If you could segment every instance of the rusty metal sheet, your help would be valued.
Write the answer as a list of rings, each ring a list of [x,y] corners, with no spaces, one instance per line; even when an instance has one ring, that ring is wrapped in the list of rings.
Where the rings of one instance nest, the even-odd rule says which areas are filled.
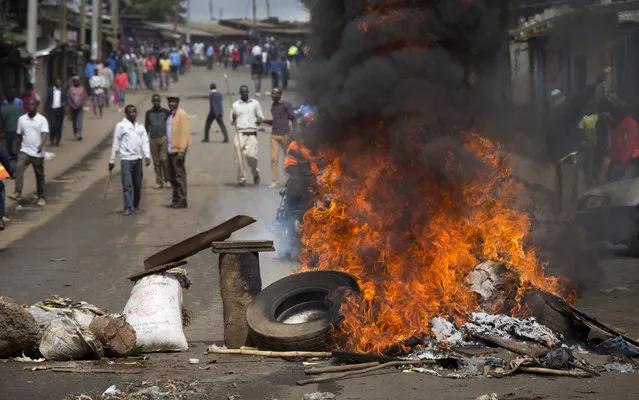
[[[273,241],[267,240],[243,240],[239,241],[216,241],[211,244],[212,250],[215,253],[226,253],[233,254],[251,252],[264,252],[275,251]]]
[[[163,250],[151,256],[144,261],[145,271],[149,269],[173,262],[183,260],[197,253],[210,247],[212,242],[228,239],[232,233],[249,225],[257,221],[254,218],[242,215],[238,215],[211,229],[191,237],[177,244]]]

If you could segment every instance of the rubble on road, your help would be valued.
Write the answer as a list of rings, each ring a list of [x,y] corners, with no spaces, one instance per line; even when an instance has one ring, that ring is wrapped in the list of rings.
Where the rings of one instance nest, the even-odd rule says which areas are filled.
[[[40,337],[40,330],[36,321],[29,313],[8,297],[0,296],[0,356],[10,356],[19,355],[36,347]]]
[[[200,382],[196,380],[190,381],[186,381],[169,379],[167,380],[134,382],[129,384],[124,388],[113,385],[100,393],[96,392],[77,395],[68,395],[63,400],[147,400],[151,399],[156,400],[206,400],[210,398],[207,394],[202,391],[200,387]]]

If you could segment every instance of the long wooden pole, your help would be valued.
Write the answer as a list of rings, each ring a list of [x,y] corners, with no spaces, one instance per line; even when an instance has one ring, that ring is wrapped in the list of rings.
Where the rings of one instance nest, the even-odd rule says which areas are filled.
[[[297,351],[267,351],[248,349],[237,349],[215,348],[207,348],[207,353],[241,355],[250,355],[268,357],[320,357],[324,358],[331,357],[332,353],[330,352],[319,352]]]
[[[389,367],[403,365],[418,365],[430,363],[434,363],[436,360],[407,360],[405,361],[398,361],[390,362],[364,369],[326,375],[321,377],[299,380],[296,382],[298,385],[302,385],[340,379],[342,378],[374,371]]]

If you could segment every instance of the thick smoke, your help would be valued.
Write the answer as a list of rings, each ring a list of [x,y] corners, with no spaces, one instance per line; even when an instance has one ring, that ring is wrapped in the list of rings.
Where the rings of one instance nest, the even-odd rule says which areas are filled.
[[[385,0],[318,0],[314,6],[312,23],[314,60],[305,83],[309,100],[321,108],[320,141],[334,143],[357,136],[371,141],[381,130],[375,128],[381,120],[390,134],[390,147],[397,151],[397,157],[404,157],[408,141],[414,144],[427,144],[432,138],[456,134],[472,129],[476,115],[477,100],[485,101],[476,72],[494,59],[504,41],[505,29],[500,28],[498,9],[489,7],[482,1],[464,0],[431,1]]]

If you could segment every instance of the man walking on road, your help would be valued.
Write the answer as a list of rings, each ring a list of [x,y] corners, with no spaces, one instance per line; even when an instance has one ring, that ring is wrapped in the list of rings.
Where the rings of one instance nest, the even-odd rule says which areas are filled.
[[[18,120],[24,113],[24,109],[22,103],[18,103],[16,97],[17,93],[14,89],[10,89],[5,100],[5,103],[0,110],[0,120],[2,131],[4,134],[5,149],[9,155],[10,160],[15,160],[17,156],[17,149],[15,144]]]
[[[228,136],[227,129],[224,122],[223,113],[222,95],[217,91],[217,87],[215,83],[211,83],[210,88],[211,91],[209,95],[209,113],[208,113],[205,125],[205,134],[203,142],[209,142],[209,133],[213,120],[217,122],[222,132],[224,138],[223,143],[227,143],[229,141]]]
[[[232,125],[236,126],[236,133],[234,141],[238,174],[238,183],[241,187],[246,185],[246,163],[251,168],[254,184],[259,186],[260,180],[258,165],[258,150],[257,127],[263,123],[263,114],[260,104],[255,100],[249,98],[249,88],[245,85],[240,86],[240,99],[233,103],[231,113]]]
[[[45,112],[48,116],[50,132],[50,146],[59,146],[61,138],[64,118],[64,109],[67,104],[67,94],[62,87],[61,79],[57,78],[53,86],[48,89],[46,102],[45,105]]]
[[[255,93],[257,97],[261,97],[261,83],[263,72],[264,74],[263,65],[261,60],[261,56],[254,56],[250,66],[252,79],[255,84]]]
[[[282,93],[280,89],[273,89],[271,96],[273,101],[271,111],[273,119],[269,121],[264,122],[272,126],[272,130],[270,140],[270,154],[271,160],[272,182],[269,187],[272,189],[280,186],[279,175],[279,160],[280,148],[285,154],[290,140],[289,136],[291,132],[291,124],[294,127],[296,117],[291,103],[286,101],[281,101]]]
[[[125,108],[125,118],[116,125],[108,168],[110,173],[115,165],[115,159],[118,153],[120,154],[121,166],[121,178],[122,182],[124,207],[123,216],[129,216],[134,211],[138,212],[141,199],[141,191],[143,171],[142,160],[144,157],[144,166],[150,166],[150,157],[149,140],[146,130],[143,125],[136,122],[137,116],[137,110],[135,106],[128,104]]]
[[[92,97],[93,111],[94,117],[102,117],[103,113],[105,86],[106,86],[104,78],[96,68],[95,74],[90,80],[90,86],[92,93]]]
[[[86,90],[80,83],[79,77],[75,76],[72,80],[72,85],[68,91],[68,103],[70,108],[73,128],[73,132],[78,140],[82,140],[83,116],[83,109],[88,96]]]
[[[47,118],[37,112],[38,104],[38,100],[32,99],[27,102],[28,112],[20,117],[18,121],[17,132],[17,143],[20,150],[18,157],[15,174],[15,187],[14,194],[10,197],[18,202],[22,199],[21,194],[24,182],[24,172],[29,165],[32,165],[35,173],[37,188],[38,206],[42,207],[46,205],[45,196],[44,153],[44,146],[49,129]]]
[[[105,106],[109,109],[110,101],[110,97],[112,96],[114,79],[114,71],[110,68],[109,63],[105,63],[104,67],[102,69],[101,74],[104,80],[104,98]]]
[[[169,115],[169,110],[165,108],[161,107],[161,98],[159,94],[152,95],[152,103],[153,107],[146,112],[145,119],[145,127],[150,139],[150,146],[156,178],[156,185],[153,189],[160,189],[165,186],[169,188],[171,187],[168,169],[167,144],[166,132],[167,134],[167,127],[166,123]]]
[[[191,145],[191,137],[188,116],[184,110],[179,107],[179,98],[176,94],[167,96],[170,113],[166,123],[169,172],[173,189],[172,200],[170,207],[176,209],[187,208],[188,204],[187,199],[187,177],[185,165],[186,152]]]

